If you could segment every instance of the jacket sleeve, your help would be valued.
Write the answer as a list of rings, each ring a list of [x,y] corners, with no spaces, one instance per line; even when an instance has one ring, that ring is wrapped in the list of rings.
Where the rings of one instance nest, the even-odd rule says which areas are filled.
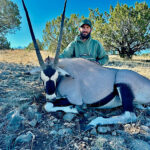
[[[71,42],[64,50],[60,55],[59,58],[72,58],[74,54],[75,49],[75,45],[74,42]]]
[[[107,56],[106,52],[101,44],[98,42],[97,55],[97,62],[101,65],[103,65],[107,63],[109,59],[108,54]]]

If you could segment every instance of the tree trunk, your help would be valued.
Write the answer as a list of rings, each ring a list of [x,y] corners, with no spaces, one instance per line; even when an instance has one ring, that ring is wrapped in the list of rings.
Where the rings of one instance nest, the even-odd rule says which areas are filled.
[[[131,60],[133,55],[134,55],[134,52],[131,48],[127,49],[126,47],[122,47],[121,50],[120,52],[119,50],[119,54],[121,58],[125,58],[126,59]]]

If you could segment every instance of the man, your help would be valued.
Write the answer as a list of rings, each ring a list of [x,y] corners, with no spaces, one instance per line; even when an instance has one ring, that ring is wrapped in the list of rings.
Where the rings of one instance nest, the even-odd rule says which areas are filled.
[[[95,62],[101,65],[103,65],[108,62],[108,56],[99,41],[95,40],[91,38],[92,25],[90,20],[86,19],[82,21],[79,28],[80,33],[81,34],[77,36],[73,42],[71,42],[59,57],[62,58],[66,58],[79,57],[87,59]]]

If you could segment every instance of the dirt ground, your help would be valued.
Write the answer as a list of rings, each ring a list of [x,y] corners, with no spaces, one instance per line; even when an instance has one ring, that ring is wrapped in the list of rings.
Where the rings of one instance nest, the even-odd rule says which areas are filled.
[[[117,108],[112,110],[94,110],[90,108],[83,114],[77,115],[70,121],[64,120],[64,112],[52,113],[47,113],[43,111],[42,107],[45,102],[45,97],[42,82],[41,84],[39,73],[32,76],[24,73],[39,65],[34,51],[14,50],[12,51],[0,51],[0,121],[0,150],[9,150],[13,149],[18,150],[25,150],[29,149],[36,150],[128,150],[132,149],[141,150],[148,150],[150,145],[150,114],[149,105],[144,105],[145,110],[135,108],[134,110],[139,120],[135,123],[123,125],[115,125],[99,126],[91,131],[85,132],[81,128],[88,123],[92,119],[99,115],[106,117],[117,115],[121,113],[121,108]],[[110,67],[122,69],[128,69],[136,71],[150,79],[150,56],[144,57],[134,57],[132,61],[124,61],[117,56],[110,56],[110,60],[106,67]],[[19,143],[17,139],[22,135],[25,135],[30,132],[32,136],[31,140],[26,140]],[[15,122],[19,122],[15,126],[11,126],[15,115],[18,117]],[[48,55],[53,56],[47,52],[42,51],[42,54],[45,59]],[[21,122],[18,118],[22,118]],[[18,115],[16,115],[17,111]]]

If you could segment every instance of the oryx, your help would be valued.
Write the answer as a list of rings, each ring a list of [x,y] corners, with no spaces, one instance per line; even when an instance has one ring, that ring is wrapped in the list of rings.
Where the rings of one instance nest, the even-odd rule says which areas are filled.
[[[121,70],[110,68],[106,68],[96,64],[90,61],[80,58],[65,59],[61,59],[58,61],[62,35],[64,20],[66,4],[67,0],[65,1],[64,10],[62,16],[61,26],[59,39],[55,57],[54,63],[49,63],[45,65],[37,45],[32,28],[28,13],[23,0],[22,0],[28,21],[31,34],[35,47],[40,66],[41,66],[41,78],[44,84],[46,95],[51,101],[46,103],[44,107],[47,112],[51,112],[61,110],[68,112],[78,113],[78,109],[69,105],[81,105],[86,104],[87,106],[91,106],[103,108],[112,108],[117,107],[122,105],[124,113],[122,115],[109,118],[98,117],[90,122],[88,126],[95,126],[99,124],[112,124],[121,123],[136,122],[136,116],[133,110],[133,103],[145,104],[150,102],[150,80],[144,77],[133,71],[127,70]]]

